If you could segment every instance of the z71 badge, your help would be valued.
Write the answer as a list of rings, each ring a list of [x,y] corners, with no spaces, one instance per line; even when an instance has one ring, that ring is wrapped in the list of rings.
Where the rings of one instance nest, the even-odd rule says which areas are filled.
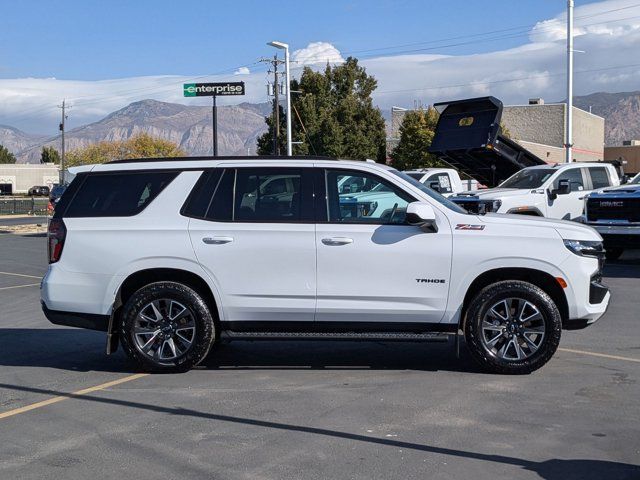
[[[484,230],[485,226],[486,225],[466,224],[457,224],[455,228],[457,230],[472,230],[477,231]]]

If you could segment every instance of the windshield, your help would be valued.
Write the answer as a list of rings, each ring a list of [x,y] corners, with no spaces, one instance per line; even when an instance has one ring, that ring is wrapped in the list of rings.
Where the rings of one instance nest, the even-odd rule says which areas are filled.
[[[405,172],[407,175],[419,181],[419,180],[423,179],[422,178],[425,174],[421,172]]]
[[[639,172],[629,183],[632,184],[640,184],[640,174]]]
[[[538,168],[530,168],[521,170],[506,180],[497,187],[502,188],[515,188],[530,189],[539,188],[550,176],[554,174],[556,170],[549,168],[550,169]]]
[[[467,211],[458,205],[418,181],[407,174],[396,170],[390,170],[390,172],[404,180],[424,193],[442,205],[458,213],[468,214]]]

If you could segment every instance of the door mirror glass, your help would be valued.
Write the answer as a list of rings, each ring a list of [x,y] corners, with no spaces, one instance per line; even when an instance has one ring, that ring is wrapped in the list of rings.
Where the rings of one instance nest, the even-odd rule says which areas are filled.
[[[435,211],[431,205],[425,202],[413,202],[408,204],[406,212],[406,222],[411,225],[418,226],[427,230],[437,232]]]

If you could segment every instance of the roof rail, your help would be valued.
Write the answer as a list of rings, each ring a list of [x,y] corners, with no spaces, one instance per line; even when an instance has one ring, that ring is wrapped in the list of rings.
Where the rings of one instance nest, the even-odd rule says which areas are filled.
[[[317,156],[305,156],[260,155],[256,156],[204,156],[182,157],[167,157],[147,158],[125,159],[115,160],[105,163],[110,164],[137,163],[144,162],[185,161],[207,161],[218,160],[222,161],[227,160],[327,160],[338,161],[339,159],[331,157]]]

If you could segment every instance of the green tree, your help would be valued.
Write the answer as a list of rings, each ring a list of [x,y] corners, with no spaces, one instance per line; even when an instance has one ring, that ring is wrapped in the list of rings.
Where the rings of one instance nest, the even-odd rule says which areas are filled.
[[[438,113],[432,106],[425,110],[423,109],[407,112],[403,119],[399,130],[400,134],[400,139],[398,144],[391,153],[392,163],[395,168],[403,170],[427,167],[443,166],[443,163],[439,161],[437,157],[428,152],[434,136],[434,131],[439,117]]]
[[[141,133],[131,137],[124,141],[103,141],[70,151],[66,157],[66,162],[68,167],[79,165],[102,163],[118,159],[176,157],[186,156],[186,153],[179,148],[175,143],[162,139],[153,137],[145,133]]]
[[[50,146],[43,146],[41,154],[41,164],[49,163],[60,164],[60,155],[58,151],[54,147]]]
[[[350,57],[343,64],[335,66],[327,65],[324,71],[315,71],[306,66],[299,80],[292,81],[290,89],[302,92],[292,96],[293,117],[292,121],[293,141],[303,143],[295,146],[294,153],[303,155],[310,154],[353,159],[361,159],[370,158],[380,162],[386,162],[385,143],[385,123],[379,109],[373,106],[371,95],[378,85],[375,78],[367,74],[365,68],[358,65],[357,59]],[[273,133],[272,128],[258,140],[258,145],[268,145]],[[281,143],[286,144],[286,136],[282,135]]]
[[[265,117],[265,121],[268,126],[268,131],[257,139],[257,155],[274,155],[275,119],[273,113],[269,117]],[[278,155],[286,155],[286,116],[283,107],[279,106],[279,119],[280,127],[278,145]]]
[[[10,152],[7,148],[0,144],[0,164],[14,164],[16,163],[16,159],[14,154]]]

